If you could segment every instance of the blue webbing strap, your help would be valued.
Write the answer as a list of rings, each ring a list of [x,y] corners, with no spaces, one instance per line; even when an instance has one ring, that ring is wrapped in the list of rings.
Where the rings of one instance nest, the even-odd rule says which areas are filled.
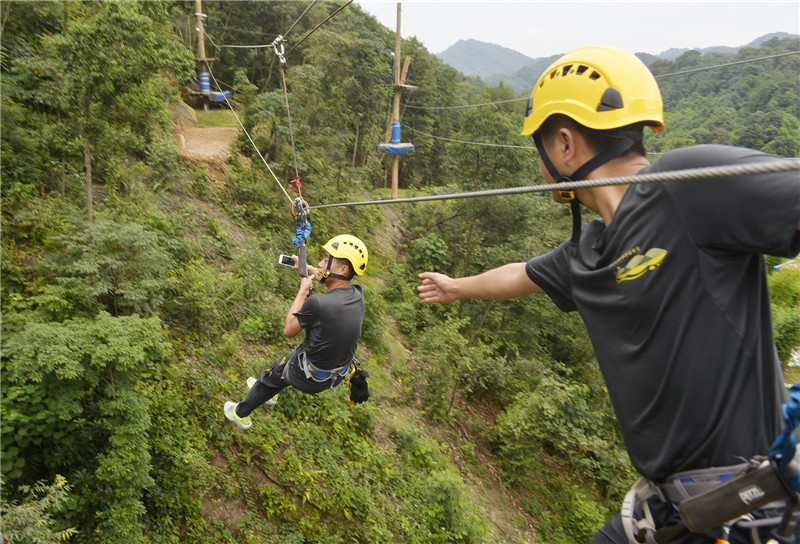
[[[795,429],[800,425],[800,383],[796,383],[790,389],[788,402],[782,405],[782,410],[785,426],[781,434],[771,447],[768,456],[770,460],[776,460],[779,466],[786,466],[792,459],[795,454],[796,444],[796,440],[794,434]],[[795,491],[800,491],[800,473],[797,473],[789,483]]]
[[[311,233],[312,228],[310,222],[305,218],[296,220],[296,235],[293,240],[294,245],[299,246],[303,240],[307,240]]]

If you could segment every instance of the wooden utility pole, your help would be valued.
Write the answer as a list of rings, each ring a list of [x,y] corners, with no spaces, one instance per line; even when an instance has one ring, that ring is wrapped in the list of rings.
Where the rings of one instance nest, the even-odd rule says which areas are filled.
[[[198,34],[198,55],[197,59],[199,67],[201,90],[201,92],[208,90],[210,90],[210,81],[207,80],[208,76],[202,74],[206,74],[207,66],[207,61],[204,44],[204,34],[203,19],[204,15],[202,11],[202,0],[195,0],[196,14],[196,26]],[[209,111],[208,103],[205,99],[203,102],[203,107],[205,112]]]
[[[402,92],[400,85],[402,86],[400,69],[401,63],[401,3],[398,2],[397,7],[396,29],[395,52],[393,75],[394,90],[393,105],[392,122],[399,122],[400,116],[400,100]],[[392,198],[398,198],[399,174],[399,170],[400,156],[394,154],[392,168]]]
[[[196,26],[198,33],[198,60],[205,63],[206,59],[204,44],[204,30],[203,23],[202,0],[195,0],[196,12]]]
[[[394,62],[393,69],[393,81],[392,86],[394,90],[392,117],[387,133],[386,144],[378,144],[378,151],[394,155],[392,167],[392,198],[398,197],[400,155],[414,152],[414,144],[400,143],[400,100],[403,89],[413,90],[419,87],[405,84],[411,58],[407,56],[401,73],[401,3],[397,3],[397,19]]]

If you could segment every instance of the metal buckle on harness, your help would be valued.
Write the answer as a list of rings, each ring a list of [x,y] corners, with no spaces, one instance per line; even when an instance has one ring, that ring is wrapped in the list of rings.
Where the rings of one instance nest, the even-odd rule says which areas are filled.
[[[648,503],[648,499],[654,496],[662,497],[655,483],[645,478],[640,478],[631,488],[627,493],[622,504],[621,515],[622,524],[630,544],[642,544],[647,542],[646,535],[649,532],[656,532],[656,527]],[[636,502],[641,503],[644,511],[644,518],[640,520],[634,520],[634,513]]]

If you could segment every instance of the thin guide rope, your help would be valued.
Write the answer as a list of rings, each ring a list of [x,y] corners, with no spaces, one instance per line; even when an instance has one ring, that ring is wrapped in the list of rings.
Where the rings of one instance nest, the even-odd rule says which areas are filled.
[[[292,205],[294,201],[267,162],[244,126],[232,105],[225,94],[223,92],[223,96],[228,106],[245,134],[260,158],[283,192]],[[211,70],[210,65],[207,61],[206,66],[212,79],[213,79],[218,91],[222,92],[221,88]]]

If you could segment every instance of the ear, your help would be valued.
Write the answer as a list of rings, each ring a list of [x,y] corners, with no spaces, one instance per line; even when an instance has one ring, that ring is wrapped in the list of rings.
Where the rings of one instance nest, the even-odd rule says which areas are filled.
[[[564,164],[571,167],[573,171],[583,163],[580,158],[581,153],[585,150],[585,144],[581,134],[567,127],[559,129],[555,139],[556,150]],[[582,163],[576,165],[577,161]]]

